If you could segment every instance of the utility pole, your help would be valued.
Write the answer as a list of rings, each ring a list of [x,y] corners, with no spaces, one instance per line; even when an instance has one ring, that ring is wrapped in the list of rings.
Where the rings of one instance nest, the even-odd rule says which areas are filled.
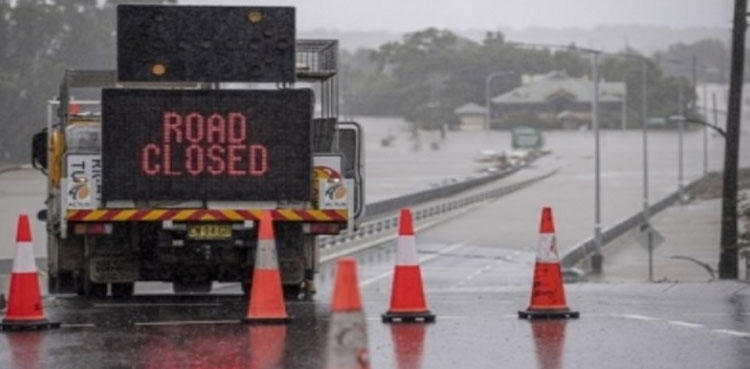
[[[644,224],[647,232],[648,262],[648,269],[649,281],[653,281],[653,245],[652,232],[650,226],[649,181],[648,148],[648,108],[647,85],[647,77],[648,65],[645,58],[641,59],[642,75],[642,93],[642,99],[643,143],[643,212]]]
[[[594,231],[595,249],[594,253],[591,258],[591,270],[595,273],[602,273],[603,256],[601,251],[602,247],[601,220],[601,202],[600,179],[600,138],[599,115],[599,89],[598,62],[599,52],[591,52],[593,92],[592,103],[592,127],[594,131],[595,141],[595,227]]]
[[[737,218],[737,180],[739,160],[739,138],[741,114],[742,90],[744,75],[745,34],[747,25],[747,0],[735,0],[733,26],[732,49],[729,100],[727,112],[726,134],[722,199],[721,238],[721,247],[720,258],[718,267],[720,279],[738,279],[738,251],[737,247],[738,237]]]

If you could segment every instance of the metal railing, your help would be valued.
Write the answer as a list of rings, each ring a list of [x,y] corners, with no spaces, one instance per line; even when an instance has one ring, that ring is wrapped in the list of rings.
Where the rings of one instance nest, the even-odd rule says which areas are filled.
[[[395,229],[398,224],[398,210],[404,207],[411,207],[415,223],[418,227],[424,224],[448,219],[447,214],[462,210],[488,200],[507,195],[556,174],[557,170],[526,180],[513,184],[463,196],[455,196],[460,192],[465,192],[517,172],[521,166],[508,171],[462,183],[391,199],[369,205],[375,207],[378,211],[379,217],[368,213],[367,219],[356,231],[345,231],[335,236],[321,237],[321,255],[324,262],[345,254],[350,253],[385,242],[396,237]],[[370,245],[361,246],[369,241]]]
[[[619,221],[602,231],[602,247],[613,241],[626,233],[632,229],[639,226],[644,223],[643,212],[641,211]],[[574,247],[564,253],[561,259],[562,268],[569,268],[573,267],[593,254],[596,248],[594,237],[593,235],[575,245]],[[649,214],[654,215],[669,207],[680,199],[680,191],[678,190],[670,194],[649,207]],[[683,191],[688,192],[706,177],[702,177],[690,183]]]

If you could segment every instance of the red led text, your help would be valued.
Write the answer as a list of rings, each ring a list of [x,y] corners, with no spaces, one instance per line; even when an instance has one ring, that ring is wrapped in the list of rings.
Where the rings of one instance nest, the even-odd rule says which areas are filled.
[[[215,113],[207,116],[196,112],[185,114],[174,112],[165,112],[162,117],[162,143],[148,143],[140,149],[141,170],[149,176],[164,175],[171,176],[190,175],[195,176],[206,174],[213,176],[262,176],[268,171],[268,153],[265,145],[248,143],[249,129],[245,115],[237,112],[231,112],[225,115]]]

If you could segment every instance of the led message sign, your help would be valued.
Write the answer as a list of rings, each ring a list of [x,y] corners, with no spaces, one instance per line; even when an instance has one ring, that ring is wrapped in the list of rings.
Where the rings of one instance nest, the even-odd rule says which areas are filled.
[[[291,7],[188,6],[131,5],[117,5],[117,72],[119,81],[220,81],[291,82],[295,80],[295,9]]]
[[[235,200],[252,201],[285,200],[310,201],[312,94],[310,90],[170,90],[104,89],[102,93],[102,147],[103,171],[102,196],[104,201],[119,200]]]

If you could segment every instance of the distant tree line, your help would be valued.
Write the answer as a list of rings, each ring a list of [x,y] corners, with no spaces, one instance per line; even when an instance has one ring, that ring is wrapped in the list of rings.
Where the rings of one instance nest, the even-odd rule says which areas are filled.
[[[121,1],[71,0],[0,0],[0,161],[30,161],[30,137],[46,125],[47,115],[47,101],[56,98],[65,69],[115,69],[115,40],[116,22],[115,5]],[[95,96],[73,95],[77,98],[99,98]]]
[[[489,32],[482,42],[475,42],[458,36],[450,31],[431,28],[417,32],[406,34],[401,41],[387,43],[376,49],[362,49],[352,52],[342,52],[342,92],[345,112],[366,115],[399,115],[427,129],[457,122],[452,110],[470,101],[485,106],[485,79],[491,72],[512,71],[513,75],[492,79],[491,95],[496,96],[519,86],[523,74],[541,74],[562,70],[572,77],[581,77],[591,74],[590,60],[587,56],[572,50],[531,49],[508,43],[500,32]],[[691,61],[682,54],[694,49],[704,64],[729,65],[721,56],[710,60],[701,49],[712,50],[722,42],[702,41],[692,45],[677,45],[649,60],[647,64],[649,117],[663,117],[676,114],[678,110],[678,87],[682,85],[684,109],[687,115],[698,116],[691,108],[696,98],[690,74],[666,73],[662,66],[667,57]],[[603,57],[600,63],[600,78],[610,81],[625,81],[627,88],[626,108],[629,121],[641,121],[641,61],[630,58]],[[722,81],[721,76],[729,74],[723,69],[727,73],[701,74],[699,81]],[[637,53],[633,49],[623,53]]]
[[[387,43],[376,49],[341,52],[341,89],[344,113],[378,115],[400,115],[429,129],[453,121],[453,109],[469,100],[484,105],[484,82],[487,74],[511,69],[516,75],[495,79],[491,88],[494,96],[520,85],[520,75],[544,73],[564,69],[570,76],[579,77],[589,73],[589,61],[575,52],[523,49],[507,43],[501,33],[488,33],[482,42],[473,42],[448,31],[432,28],[405,35],[401,41]],[[112,69],[115,65],[115,5],[121,1],[73,0],[0,0],[0,142],[0,161],[29,161],[31,135],[45,126],[47,101],[57,96],[60,81],[66,69]],[[665,116],[676,111],[677,79],[667,76],[663,62],[651,62],[649,66],[649,85],[650,115]],[[696,52],[701,65],[720,65],[713,75],[699,75],[699,81],[710,77],[721,83],[726,78],[727,52],[720,42],[707,41],[688,45],[676,45],[658,56],[662,59],[681,58]],[[635,60],[606,59],[602,64],[602,77],[608,80],[625,80],[628,88],[628,112],[636,117],[640,109],[640,66]],[[688,76],[681,71],[682,75],[687,107],[694,98]],[[89,96],[76,92],[76,98],[96,98],[96,94]]]

